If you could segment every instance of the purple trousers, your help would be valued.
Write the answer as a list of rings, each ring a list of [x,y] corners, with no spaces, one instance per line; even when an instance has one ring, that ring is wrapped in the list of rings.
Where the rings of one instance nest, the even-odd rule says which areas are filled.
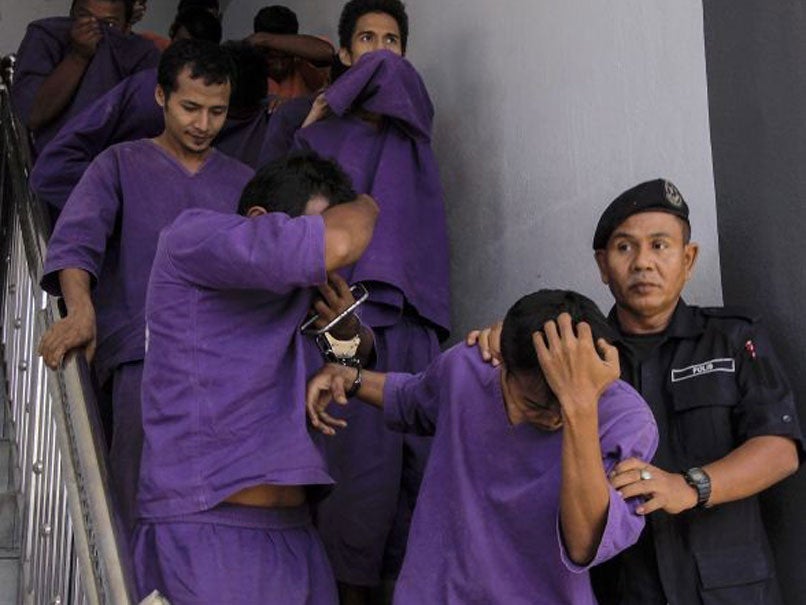
[[[359,586],[376,586],[384,579],[396,578],[403,560],[409,525],[430,445],[430,439],[390,431],[384,425],[383,412],[353,399],[346,407],[334,406],[332,413],[347,420],[348,426],[332,437],[322,438],[330,472],[336,483],[330,495],[318,504],[315,515],[317,525],[338,581]],[[437,336],[433,330],[416,319],[405,316],[393,326],[374,328],[379,371],[420,372],[440,351]]]
[[[286,509],[272,509],[222,504],[211,510],[159,520],[139,520],[133,538],[133,554],[138,592],[142,599],[156,589],[174,605],[232,604],[245,605],[281,604],[286,605],[335,605],[338,599],[332,571],[318,535],[312,524],[308,505]]]
[[[101,406],[111,406],[112,430],[109,448],[110,480],[118,516],[128,536],[134,528],[137,516],[136,506],[139,477],[140,458],[143,445],[143,432],[141,414],[141,387],[143,371],[143,361],[120,364],[111,375],[111,391],[107,386],[105,390],[111,400],[102,401]],[[102,414],[108,415],[108,410],[102,410]]]

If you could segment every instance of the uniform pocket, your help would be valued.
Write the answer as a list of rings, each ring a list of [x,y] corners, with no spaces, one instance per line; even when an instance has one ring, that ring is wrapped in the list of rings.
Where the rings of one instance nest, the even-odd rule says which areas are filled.
[[[715,550],[695,552],[694,554],[702,587],[703,604],[708,605],[748,605],[765,603],[771,586],[770,581],[774,574],[771,562],[761,546],[748,545]]]
[[[681,469],[706,464],[724,456],[734,448],[737,443],[735,425],[735,406],[740,399],[738,388],[735,382],[735,374],[724,372],[714,372],[670,383],[672,408],[670,416],[669,439],[678,453],[678,464],[684,464]]]

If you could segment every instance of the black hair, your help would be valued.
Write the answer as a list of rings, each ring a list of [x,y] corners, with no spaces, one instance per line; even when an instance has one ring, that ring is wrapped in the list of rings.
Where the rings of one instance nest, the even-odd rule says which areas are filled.
[[[222,27],[220,21],[206,9],[196,7],[185,9],[178,13],[169,30],[169,36],[172,40],[182,26],[186,29],[192,39],[201,40],[206,40],[217,44],[221,42],[222,36]]]
[[[218,0],[180,0],[180,1],[177,7],[177,13],[190,8],[200,8],[208,11],[213,10],[218,14],[220,13],[220,6]]]
[[[562,313],[569,313],[574,325],[583,321],[590,325],[595,343],[600,337],[610,341],[614,334],[605,317],[594,302],[579,293],[566,290],[549,290],[545,289],[522,297],[510,308],[505,317],[501,337],[501,353],[503,362],[509,373],[535,373],[542,374],[534,346],[532,336],[534,332],[542,332],[545,323],[556,318]]]
[[[108,3],[115,4],[123,3],[124,7],[125,22],[128,26],[131,22],[134,6],[134,0],[101,0]],[[70,10],[70,14],[72,17],[77,4],[83,2],[83,0],[73,0],[71,4]]]
[[[253,23],[253,28],[255,33],[262,32],[273,34],[280,34],[291,35],[298,34],[299,30],[299,26],[297,15],[290,9],[284,6],[278,5],[273,5],[261,9],[254,18]]]
[[[256,206],[263,208],[269,212],[282,212],[294,218],[302,215],[309,200],[314,196],[321,195],[328,199],[332,206],[352,201],[357,197],[350,178],[336,162],[326,159],[313,152],[306,152],[290,155],[270,163],[259,170],[242,192],[238,209],[239,214],[246,215],[249,209]]]
[[[230,99],[230,109],[236,109],[252,108],[261,104],[268,94],[267,68],[264,56],[259,49],[243,41],[228,41],[222,47],[230,56],[235,66],[235,77]]]
[[[387,14],[396,20],[400,33],[401,50],[405,55],[409,30],[408,19],[404,4],[399,0],[350,0],[344,7],[341,14],[338,27],[339,43],[342,48],[350,49],[357,22],[363,15],[370,13],[382,13]]]
[[[188,39],[190,40],[179,40],[171,44],[164,52],[161,58],[158,69],[158,83],[163,90],[167,99],[177,88],[177,78],[184,68],[189,68],[191,79],[203,78],[204,85],[223,84],[229,82],[234,84],[235,67],[231,58],[218,44],[204,40]]]

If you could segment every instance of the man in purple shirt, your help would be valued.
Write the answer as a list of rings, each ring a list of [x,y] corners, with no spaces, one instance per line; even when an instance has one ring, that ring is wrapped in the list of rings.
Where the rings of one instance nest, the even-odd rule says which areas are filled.
[[[34,152],[39,153],[65,122],[125,78],[141,70],[157,66],[161,54],[152,44],[128,31],[132,7],[128,0],[74,0],[69,17],[46,18],[30,24],[19,49],[16,77],[12,90],[12,97],[16,111],[33,136]]]
[[[339,23],[340,59],[349,68],[318,98],[305,126],[296,135],[295,146],[335,158],[351,176],[356,187],[376,199],[382,211],[370,249],[349,273],[349,280],[367,282],[371,297],[362,310],[362,317],[375,331],[379,369],[387,371],[420,372],[439,352],[439,340],[447,336],[450,326],[449,257],[443,195],[431,142],[434,109],[423,80],[405,57],[409,20],[400,0],[353,0],[345,5]],[[370,408],[357,406],[334,412],[350,415],[349,428],[326,443],[328,459],[337,482],[333,494],[319,506],[316,517],[337,577],[344,603],[369,603],[371,589],[398,575],[407,529],[427,453],[428,439],[419,436],[398,434],[386,429],[381,414]]]
[[[101,412],[112,415],[110,453],[111,475],[124,524],[130,529],[134,521],[134,508],[142,435],[140,415],[140,385],[145,343],[144,305],[147,282],[160,230],[186,208],[199,207],[234,212],[241,191],[254,172],[247,167],[210,147],[226,118],[233,70],[232,61],[218,45],[201,41],[181,41],[168,48],[159,66],[157,97],[164,110],[165,130],[154,139],[144,139],[112,146],[94,160],[66,203],[49,243],[42,284],[50,294],[63,296],[68,316],[51,327],[43,338],[39,349],[47,365],[56,369],[67,351],[80,347],[86,348],[88,358],[95,356],[94,368],[104,391],[111,391],[111,403],[101,401]]]
[[[333,483],[324,460],[309,433],[305,412],[305,385],[315,347],[299,330],[313,301],[314,286],[325,288],[329,273],[354,263],[368,246],[379,210],[370,197],[355,195],[348,178],[334,163],[311,154],[282,159],[263,168],[245,188],[237,214],[198,209],[184,211],[161,235],[149,283],[146,307],[149,341],[143,380],[143,421],[145,434],[139,495],[140,517],[134,540],[135,565],[141,597],[158,588],[173,603],[335,604],[335,582],[325,553],[311,521],[308,501]]]
[[[157,102],[154,94],[157,84],[157,69],[148,69],[127,78],[66,123],[59,133],[40,154],[30,176],[31,187],[54,216],[58,216],[70,194],[93,159],[105,149],[117,143],[156,136],[164,130],[163,110]],[[250,45],[243,42],[229,42],[223,47],[232,54],[237,70],[226,121],[214,143],[218,150],[254,168],[284,156],[291,147],[293,136],[310,109],[310,100],[300,99],[283,105],[272,114],[267,113],[265,63],[262,55]]]
[[[421,374],[377,373],[328,364],[309,382],[307,402],[311,423],[328,435],[345,424],[324,412],[331,399],[346,405],[345,388],[355,391],[360,399],[382,409],[387,425],[394,430],[435,436],[415,511],[406,555],[395,593],[396,604],[542,603],[595,604],[587,570],[636,542],[645,522],[634,510],[638,502],[623,499],[607,480],[617,463],[632,456],[652,456],[657,444],[657,428],[649,408],[634,389],[619,379],[618,351],[602,338],[610,333],[606,319],[589,299],[573,292],[544,290],[524,297],[510,309],[504,322],[502,341],[503,366],[495,368],[485,363],[476,351],[461,344],[442,354]]]

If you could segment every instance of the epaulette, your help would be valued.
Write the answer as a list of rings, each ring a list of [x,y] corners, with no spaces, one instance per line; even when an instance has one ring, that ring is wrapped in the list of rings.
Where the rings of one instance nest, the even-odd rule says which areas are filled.
[[[757,323],[761,318],[760,314],[751,308],[742,306],[728,306],[726,307],[701,307],[700,310],[704,316],[728,319],[738,319],[746,321],[750,323]]]

